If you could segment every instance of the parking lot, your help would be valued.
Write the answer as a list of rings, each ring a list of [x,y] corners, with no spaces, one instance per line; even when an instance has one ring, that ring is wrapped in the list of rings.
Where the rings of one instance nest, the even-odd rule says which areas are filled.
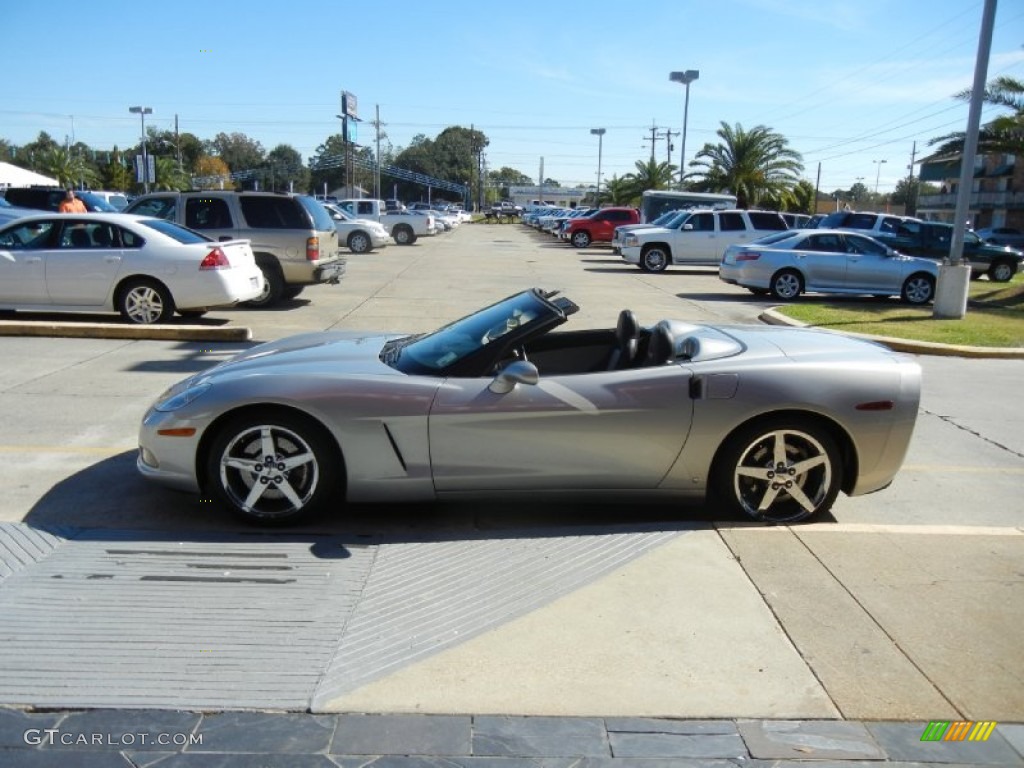
[[[247,343],[6,337],[0,339],[1,482],[7,491],[0,503],[0,563],[9,549],[2,595],[13,618],[0,659],[0,703],[54,706],[117,705],[378,711],[830,718],[956,718],[1024,720],[1024,658],[1016,638],[1024,621],[1024,501],[1024,425],[1014,389],[1024,373],[1024,361],[921,357],[926,383],[917,430],[906,465],[890,489],[854,500],[841,496],[831,518],[808,526],[762,528],[720,518],[714,509],[667,504],[454,504],[351,507],[342,515],[273,534],[249,532],[198,498],[145,485],[134,470],[136,429],[146,407],[172,382],[224,359]],[[652,275],[625,264],[605,248],[573,249],[513,224],[475,224],[410,246],[351,256],[341,285],[314,287],[274,310],[212,312],[201,321],[208,327],[249,325],[255,342],[326,329],[424,332],[524,287],[558,288],[582,307],[570,322],[577,327],[609,327],[627,306],[647,325],[665,317],[717,323],[753,322],[771,303],[719,281],[713,269],[678,269]],[[176,547],[221,554],[220,572],[235,572],[250,558],[281,556],[294,580],[271,587],[184,577],[170,552]],[[301,671],[289,681],[269,680],[267,665],[290,648]],[[255,634],[226,616],[242,600],[255,627],[280,619],[277,633]],[[252,686],[231,686],[234,676],[198,653],[204,643],[217,648]],[[36,544],[15,568],[12,541],[27,532]],[[80,641],[106,632],[122,638],[117,650]],[[183,604],[213,606],[194,622],[182,621]],[[132,605],[150,605],[149,621],[132,623]],[[54,626],[57,605],[80,624]],[[62,599],[96,608],[75,613]],[[157,652],[150,644],[171,637]]]

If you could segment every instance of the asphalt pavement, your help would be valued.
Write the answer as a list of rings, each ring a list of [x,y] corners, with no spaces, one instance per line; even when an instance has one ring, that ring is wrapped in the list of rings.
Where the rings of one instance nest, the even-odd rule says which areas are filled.
[[[105,337],[101,331],[82,338],[0,337],[0,412],[5,429],[0,446],[0,671],[0,764],[35,765],[124,765],[765,765],[796,761],[1024,765],[1024,655],[1018,642],[1024,622],[1024,501],[1024,426],[1017,391],[1024,360],[920,356],[926,379],[918,425],[905,467],[889,490],[838,502],[831,517],[810,525],[764,527],[722,518],[713,509],[658,503],[354,506],[344,516],[270,534],[240,528],[191,497],[145,485],[134,472],[134,439],[142,411],[166,386],[251,344],[243,339],[190,341],[182,323],[174,340]],[[572,324],[607,328],[625,306],[649,324],[663,317],[715,322],[754,322],[771,304],[720,282],[711,269],[644,274],[600,247],[577,252],[516,225],[479,224],[403,248],[351,257],[341,286],[316,286],[277,310],[211,312],[200,327],[234,333],[248,327],[255,342],[320,328],[425,331],[524,287],[560,288],[582,307]],[[931,722],[997,723],[985,741],[921,741]],[[51,318],[36,323],[115,325],[95,318]]]

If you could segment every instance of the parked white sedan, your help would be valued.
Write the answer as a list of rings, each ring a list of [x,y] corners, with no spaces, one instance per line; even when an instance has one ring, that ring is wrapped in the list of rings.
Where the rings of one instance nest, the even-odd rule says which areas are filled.
[[[217,241],[169,221],[126,214],[37,214],[10,222],[0,230],[0,309],[84,312],[119,312],[126,321],[143,324],[167,322],[176,310],[183,315],[196,316],[213,307],[231,306],[260,296],[264,277],[257,266],[248,240]]]

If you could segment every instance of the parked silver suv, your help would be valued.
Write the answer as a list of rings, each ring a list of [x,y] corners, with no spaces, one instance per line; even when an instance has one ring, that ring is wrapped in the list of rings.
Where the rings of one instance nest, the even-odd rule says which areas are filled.
[[[282,299],[295,298],[306,285],[325,282],[337,283],[345,271],[345,261],[341,253],[334,223],[322,205],[310,196],[268,192],[207,191],[159,192],[142,196],[133,201],[124,212],[168,219],[220,240],[249,239],[257,262],[264,274],[266,286],[263,295],[247,304],[258,307],[269,306]]]

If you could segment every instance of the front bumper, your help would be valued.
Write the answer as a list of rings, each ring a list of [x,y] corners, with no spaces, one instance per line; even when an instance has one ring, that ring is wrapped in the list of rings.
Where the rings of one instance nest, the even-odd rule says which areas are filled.
[[[628,247],[620,247],[620,255],[623,260],[631,264],[636,265],[640,264],[641,250],[639,246],[632,246]]]

